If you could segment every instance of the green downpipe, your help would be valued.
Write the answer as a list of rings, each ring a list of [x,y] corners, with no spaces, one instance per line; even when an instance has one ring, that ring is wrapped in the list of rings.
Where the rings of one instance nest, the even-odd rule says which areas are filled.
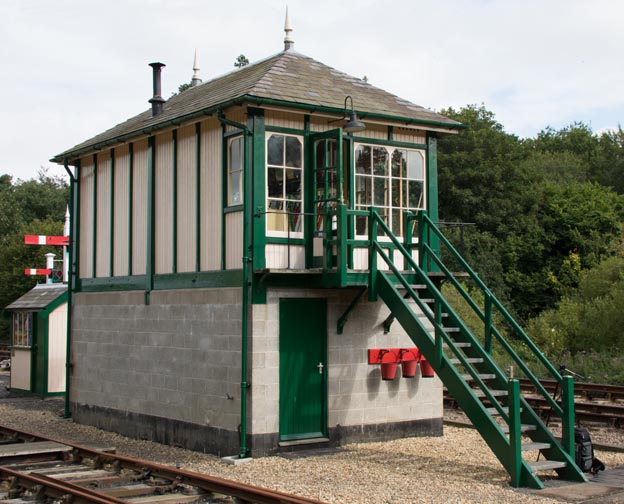
[[[243,175],[245,186],[243,201],[243,260],[242,318],[241,327],[242,334],[241,343],[241,397],[240,442],[239,458],[246,458],[248,454],[247,439],[247,393],[249,386],[247,372],[248,361],[247,357],[248,347],[248,323],[250,303],[250,270],[253,266],[250,256],[250,235],[252,231],[251,220],[253,216],[252,207],[249,203],[253,188],[252,175],[253,170],[249,170],[249,148],[248,141],[250,134],[248,126],[226,119],[220,109],[217,116],[222,125],[229,125],[241,130],[245,140],[244,144]]]
[[[71,355],[71,318],[73,303],[73,285],[75,248],[74,245],[77,214],[77,206],[76,179],[69,168],[68,161],[64,160],[64,167],[69,176],[70,182],[70,233],[68,265],[67,314],[66,356],[65,372],[66,376],[66,381],[64,399],[64,407],[63,418],[71,418],[70,403]]]

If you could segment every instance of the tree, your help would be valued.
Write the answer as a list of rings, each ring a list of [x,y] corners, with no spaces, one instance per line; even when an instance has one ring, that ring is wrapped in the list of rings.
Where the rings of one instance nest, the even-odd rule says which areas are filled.
[[[249,65],[249,61],[245,55],[244,54],[240,54],[236,59],[234,63],[234,67],[241,68],[245,66]]]

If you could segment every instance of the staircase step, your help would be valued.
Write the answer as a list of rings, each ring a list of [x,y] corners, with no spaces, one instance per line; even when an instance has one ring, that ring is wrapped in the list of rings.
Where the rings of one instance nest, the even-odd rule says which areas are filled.
[[[556,469],[563,468],[567,466],[566,462],[551,460],[540,460],[542,461],[530,462],[527,464],[531,467],[533,471],[539,471]]]
[[[501,415],[497,408],[491,407],[486,408],[486,409],[490,415],[495,416]],[[509,408],[507,407],[503,407],[501,408],[505,414],[509,412]]]
[[[525,432],[537,430],[537,426],[530,424],[521,424],[521,429],[520,429],[523,434]],[[509,426],[507,425],[502,425],[501,428],[504,433],[507,434],[509,433]]]
[[[444,332],[449,333],[456,333],[460,332],[460,328],[458,327],[443,327]]]
[[[483,363],[485,359],[481,358],[469,358],[471,357],[463,359],[468,363],[471,364]],[[449,361],[453,364],[457,365],[462,363],[460,359],[453,358]]]
[[[486,380],[495,379],[497,375],[493,374],[480,374],[478,375],[481,380]],[[473,381],[475,381],[473,377],[472,376],[468,374],[463,374],[465,375],[461,375],[461,376],[463,380],[468,382]]]
[[[528,443],[523,443],[521,446],[522,451],[531,451],[538,450],[547,449],[551,448],[552,445],[550,443],[530,442]]]
[[[469,348],[473,345],[471,343],[467,342],[454,342],[454,346],[457,348]],[[447,343],[443,343],[443,348],[449,348],[449,346]]]
[[[490,390],[490,394],[494,397],[503,397],[508,395],[508,391],[504,390]],[[473,390],[473,391],[478,398],[483,398],[487,397],[484,391],[480,389],[478,389]]]

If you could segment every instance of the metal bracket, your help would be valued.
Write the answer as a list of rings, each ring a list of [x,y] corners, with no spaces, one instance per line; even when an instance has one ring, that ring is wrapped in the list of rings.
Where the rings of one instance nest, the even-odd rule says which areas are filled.
[[[364,294],[368,289],[367,287],[362,287],[356,295],[341,317],[337,320],[337,334],[343,334],[343,329],[348,319],[349,314],[355,307]]]

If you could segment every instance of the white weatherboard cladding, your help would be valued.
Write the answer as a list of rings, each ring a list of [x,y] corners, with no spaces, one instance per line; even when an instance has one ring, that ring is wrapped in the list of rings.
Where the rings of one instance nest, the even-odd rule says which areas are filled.
[[[177,151],[178,155],[177,168],[177,272],[183,272],[195,271],[196,259],[196,151],[195,125],[179,128]]]
[[[106,151],[98,154],[96,175],[97,191],[96,220],[96,277],[110,277],[111,230],[111,169],[110,152]]]
[[[305,247],[298,245],[266,244],[266,268],[289,269],[303,269],[305,266]]]
[[[253,305],[252,370],[250,380],[253,385],[250,390],[253,406],[250,415],[250,430],[254,434],[279,432],[279,299],[287,297],[319,297],[328,299],[328,342],[326,370],[328,374],[328,427],[365,425],[428,419],[438,419],[442,417],[442,386],[438,377],[422,379],[419,373],[412,379],[402,378],[399,370],[394,381],[382,381],[379,365],[368,365],[367,349],[372,348],[407,348],[415,346],[396,320],[387,335],[383,333],[383,322],[390,312],[382,301],[371,303],[363,298],[350,314],[342,335],[336,333],[337,322],[357,293],[356,289],[332,290],[292,289],[268,289],[266,305]]]
[[[225,219],[226,250],[225,255],[225,269],[241,269],[243,266],[242,260],[243,246],[243,211],[227,213]]]
[[[217,119],[211,118],[201,123],[201,173],[200,177],[201,197],[201,233],[201,271],[219,270],[221,266],[222,212],[222,131],[221,126]]]
[[[155,147],[155,170],[154,174],[155,194],[154,204],[155,232],[155,274],[161,274],[171,273],[173,266],[173,181],[173,159],[172,136],[170,132],[156,136]]]
[[[11,352],[11,366],[10,387],[16,389],[30,391],[31,387],[31,349],[23,349],[13,348]]]
[[[128,146],[124,145],[115,149],[115,166],[113,200],[113,217],[114,221],[113,232],[113,276],[124,276],[128,275],[129,225],[129,186],[130,188],[129,150]]]
[[[88,164],[87,159],[92,159],[92,157],[83,159],[79,170],[80,188],[80,193],[79,230],[80,236],[79,259],[79,278],[88,278],[92,277],[93,265],[93,238],[94,234],[93,219],[94,214],[93,203],[94,175],[94,167],[92,162]]]
[[[66,377],[67,325],[67,303],[64,303],[51,312],[48,319],[48,393],[65,392]]]
[[[303,130],[304,128],[304,115],[302,114],[270,110],[265,110],[265,127],[269,127],[272,126],[285,128]]]
[[[132,231],[132,275],[140,275],[146,273],[147,230],[147,207],[148,157],[148,143],[146,139],[134,143],[133,176]]]

